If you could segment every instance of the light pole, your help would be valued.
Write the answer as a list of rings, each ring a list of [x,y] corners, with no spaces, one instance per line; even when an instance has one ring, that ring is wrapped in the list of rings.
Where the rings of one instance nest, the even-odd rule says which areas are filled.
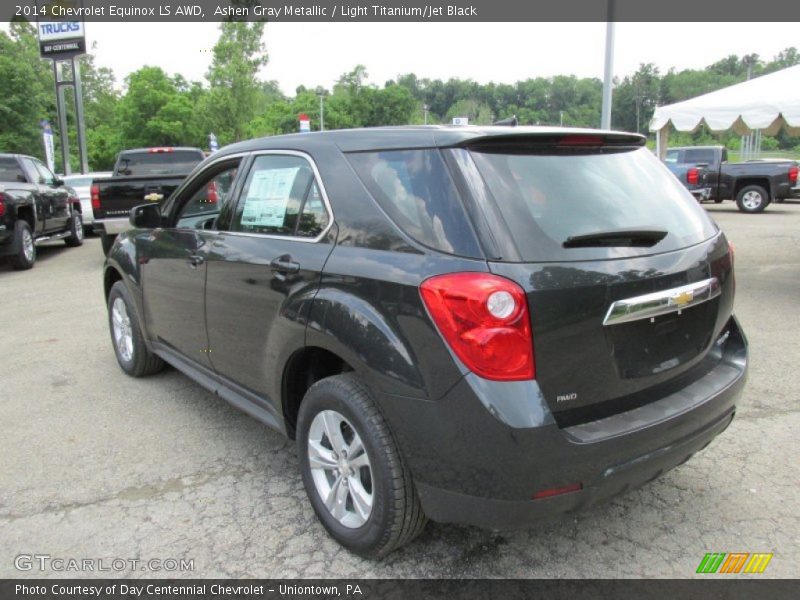
[[[560,115],[560,127],[563,127],[563,111],[559,111]]]
[[[424,103],[422,107],[424,114],[424,124],[427,125],[429,106],[430,105],[425,104]]]
[[[317,95],[319,96],[320,102],[320,131],[324,131],[324,109],[323,102],[325,91],[320,85],[316,90]]]
[[[604,77],[602,100],[601,123],[601,128],[606,129],[611,129],[611,123],[612,89],[613,69],[614,41],[614,0],[607,0],[608,4],[608,10],[606,34]]]

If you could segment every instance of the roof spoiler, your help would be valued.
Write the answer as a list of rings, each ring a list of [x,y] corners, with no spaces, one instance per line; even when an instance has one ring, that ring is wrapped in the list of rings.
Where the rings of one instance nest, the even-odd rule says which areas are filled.
[[[518,126],[519,122],[516,115],[512,115],[512,116],[508,118],[495,121],[492,124],[495,126],[505,126],[514,127]]]

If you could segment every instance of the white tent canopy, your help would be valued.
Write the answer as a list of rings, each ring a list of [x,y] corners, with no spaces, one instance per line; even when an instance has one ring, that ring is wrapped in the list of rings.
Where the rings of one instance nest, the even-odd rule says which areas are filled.
[[[677,131],[694,131],[704,122],[712,132],[720,132],[731,129],[742,136],[758,129],[767,135],[774,135],[783,127],[792,135],[800,135],[800,64],[681,102],[656,108],[650,127],[651,131],[658,131],[659,155],[665,153],[670,123]]]

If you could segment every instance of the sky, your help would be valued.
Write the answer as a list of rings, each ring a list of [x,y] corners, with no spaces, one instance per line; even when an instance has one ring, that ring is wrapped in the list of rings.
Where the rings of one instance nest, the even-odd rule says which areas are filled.
[[[340,75],[364,63],[371,82],[380,85],[400,74],[412,72],[421,78],[471,78],[480,83],[494,82],[510,83],[531,77],[565,74],[602,79],[606,23],[288,23],[267,23],[264,39],[270,60],[260,74],[263,79],[276,80],[284,94],[293,95],[298,85],[331,87]],[[654,62],[664,73],[670,68],[700,68],[730,54],[756,53],[767,60],[788,46],[800,46],[800,23],[617,23],[615,33],[615,75],[624,76],[633,73],[641,63]],[[212,57],[211,50],[218,36],[217,23],[166,23],[148,24],[86,23],[87,43],[98,43],[95,51],[98,64],[112,67],[121,82],[128,73],[146,64],[159,65],[170,74],[180,73],[190,80],[202,80]]]
[[[480,83],[510,83],[532,77],[564,74],[603,79],[606,23],[267,23],[264,39],[270,60],[259,76],[266,80],[276,80],[284,93],[293,96],[298,85],[331,87],[341,74],[363,63],[367,68],[370,82],[380,85],[400,74],[412,72],[421,78],[470,78]],[[614,73],[620,77],[633,73],[641,63],[653,62],[662,70],[703,67],[730,54],[740,55],[755,53],[768,60],[788,46],[800,46],[800,23],[617,23],[615,33]],[[180,73],[190,80],[203,80],[212,57],[211,50],[218,36],[218,23],[90,23],[86,24],[87,47],[95,44],[96,63],[113,68],[120,86],[127,74],[145,65],[157,65],[171,74]]]

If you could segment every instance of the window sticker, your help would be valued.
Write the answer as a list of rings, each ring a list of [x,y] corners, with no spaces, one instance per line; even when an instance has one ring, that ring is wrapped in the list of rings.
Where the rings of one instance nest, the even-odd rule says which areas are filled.
[[[252,177],[246,197],[241,220],[242,225],[254,227],[280,227],[284,225],[285,216],[291,192],[299,167],[272,169],[255,172]]]

